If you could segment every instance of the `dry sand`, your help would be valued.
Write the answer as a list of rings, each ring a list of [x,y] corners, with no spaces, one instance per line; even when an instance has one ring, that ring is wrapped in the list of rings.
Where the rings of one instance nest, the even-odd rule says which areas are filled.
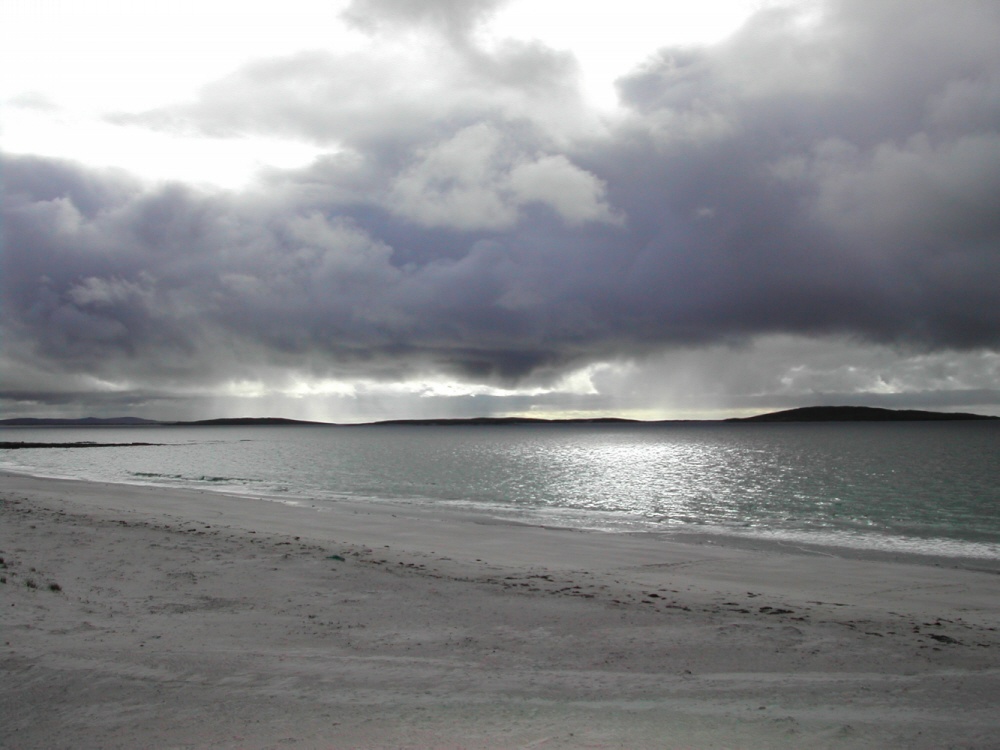
[[[696,545],[647,534],[605,534],[525,526],[390,503],[343,503],[329,510],[212,494],[0,475],[0,634],[0,746],[7,748],[975,748],[1000,748],[1000,564],[996,561],[861,559],[827,549],[753,548],[706,539]]]

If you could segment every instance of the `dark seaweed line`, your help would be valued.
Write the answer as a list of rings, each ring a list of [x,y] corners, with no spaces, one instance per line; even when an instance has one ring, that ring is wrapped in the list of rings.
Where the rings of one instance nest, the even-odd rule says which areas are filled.
[[[90,448],[113,447],[161,446],[166,444],[138,442],[126,443],[107,443],[85,442],[59,443],[4,442],[0,442],[0,449],[14,450],[19,449],[52,448]]]

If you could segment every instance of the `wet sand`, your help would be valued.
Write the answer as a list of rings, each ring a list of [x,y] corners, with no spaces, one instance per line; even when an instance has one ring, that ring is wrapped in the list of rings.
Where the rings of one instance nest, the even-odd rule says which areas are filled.
[[[709,538],[684,543],[657,535],[586,532],[497,522],[481,516],[388,503],[345,502],[326,510],[206,493],[35,478],[0,474],[0,646],[0,748],[346,748],[884,748],[997,747],[1000,720],[1000,562],[903,557]]]

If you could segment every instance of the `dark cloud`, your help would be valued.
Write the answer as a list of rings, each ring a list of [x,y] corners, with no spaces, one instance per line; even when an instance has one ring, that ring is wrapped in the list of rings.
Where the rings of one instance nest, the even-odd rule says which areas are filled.
[[[805,332],[853,331],[881,341],[905,340],[933,345],[997,345],[996,282],[1000,273],[1000,214],[990,209],[1000,195],[1000,120],[982,115],[995,109],[1000,55],[989,39],[1000,27],[996,6],[967,2],[954,13],[936,4],[881,3],[874,12],[866,4],[832,2],[816,25],[802,28],[800,17],[789,11],[763,13],[728,43],[706,50],[664,50],[642,70],[620,81],[621,96],[635,114],[593,169],[609,183],[609,197],[649,239],[635,258],[640,278],[677,279],[682,284],[665,286],[659,311],[668,321],[692,312],[692,324],[707,336],[718,330],[779,330]],[[965,118],[954,109],[944,118],[940,103],[971,87],[984,97]]]
[[[455,43],[434,60],[442,66],[428,84],[393,60],[317,53],[257,63],[212,86],[192,105],[119,118],[224,135],[248,131],[302,135],[340,149],[305,170],[273,173],[256,188],[237,194],[209,194],[178,185],[147,188],[118,175],[36,158],[4,159],[3,356],[20,373],[49,372],[158,389],[202,387],[297,369],[308,375],[386,379],[444,373],[485,384],[553,383],[570,368],[597,361],[645,357],[664,348],[748,341],[765,335],[841,336],[914,350],[996,350],[1000,342],[1000,12],[996,3],[841,2],[814,18],[786,10],[762,13],[726,43],[699,49],[664,49],[618,83],[627,113],[600,132],[562,127],[581,112],[571,58],[535,45],[477,48],[472,30],[495,3],[354,3],[350,17],[367,28],[433,26]]]

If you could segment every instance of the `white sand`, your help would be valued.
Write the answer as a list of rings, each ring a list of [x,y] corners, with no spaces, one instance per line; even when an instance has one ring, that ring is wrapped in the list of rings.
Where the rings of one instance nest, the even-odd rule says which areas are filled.
[[[1000,562],[849,559],[834,550],[748,549],[722,543],[684,544],[649,535],[591,533],[497,523],[478,517],[383,503],[344,503],[327,511],[222,495],[0,475],[0,551],[6,583],[0,586],[0,747],[7,748],[812,748],[997,748],[1000,740]]]

